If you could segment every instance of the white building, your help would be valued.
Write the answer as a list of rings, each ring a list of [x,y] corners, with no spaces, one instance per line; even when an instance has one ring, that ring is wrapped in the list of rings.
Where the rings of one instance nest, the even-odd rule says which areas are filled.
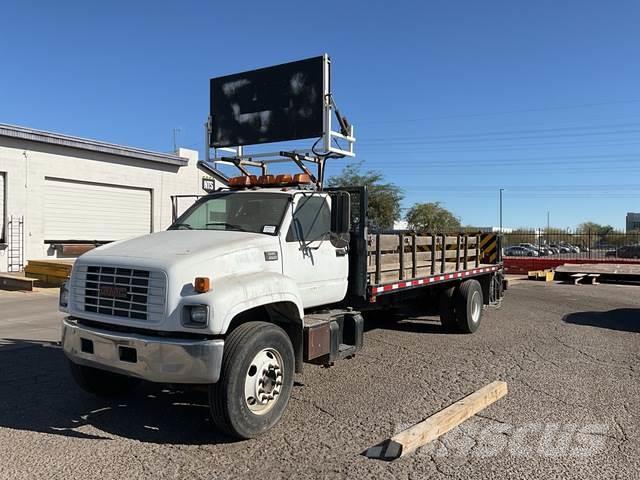
[[[181,148],[176,154],[161,153],[9,125],[0,124],[0,271],[19,271],[27,261],[62,256],[79,245],[111,241],[165,229],[172,221],[172,195],[190,195],[203,194],[202,185],[203,173],[197,168],[198,152]]]

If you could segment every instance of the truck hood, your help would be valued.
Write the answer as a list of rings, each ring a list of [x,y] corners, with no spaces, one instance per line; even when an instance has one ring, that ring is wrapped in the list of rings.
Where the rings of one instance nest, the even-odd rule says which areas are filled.
[[[159,268],[167,271],[178,265],[184,266],[197,264],[218,258],[222,263],[232,263],[237,266],[239,260],[246,265],[249,258],[260,257],[264,263],[264,251],[280,251],[278,236],[244,232],[213,230],[169,230],[111,243],[87,252],[78,259],[79,264],[95,263],[117,265],[137,265],[143,267]]]

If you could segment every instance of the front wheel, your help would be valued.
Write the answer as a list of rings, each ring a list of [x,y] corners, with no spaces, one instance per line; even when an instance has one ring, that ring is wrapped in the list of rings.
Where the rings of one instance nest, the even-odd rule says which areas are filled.
[[[211,414],[214,424],[221,430],[233,436],[246,439],[255,437],[267,431],[277,423],[286,409],[293,385],[294,365],[294,351],[290,339],[284,330],[276,325],[265,322],[249,322],[241,325],[231,332],[225,343],[220,380],[209,387],[209,401]]]
[[[483,306],[484,302],[482,289],[480,284],[477,280],[471,279],[463,282],[459,287],[456,309],[456,313],[458,328],[462,333],[474,333],[479,327],[482,316]]]

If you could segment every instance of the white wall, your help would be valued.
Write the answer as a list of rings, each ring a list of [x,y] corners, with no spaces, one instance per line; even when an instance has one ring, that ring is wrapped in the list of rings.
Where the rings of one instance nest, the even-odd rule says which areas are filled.
[[[7,203],[6,208],[7,217],[13,215],[25,217],[25,262],[30,259],[45,258],[52,254],[44,243],[44,178],[51,177],[152,189],[152,221],[154,232],[164,229],[171,223],[172,213],[170,196],[180,194],[204,194],[201,185],[203,173],[197,169],[198,152],[179,148],[178,155],[189,160],[187,167],[140,160],[5,137],[0,137],[0,172],[6,172]],[[0,259],[0,272],[4,262]]]

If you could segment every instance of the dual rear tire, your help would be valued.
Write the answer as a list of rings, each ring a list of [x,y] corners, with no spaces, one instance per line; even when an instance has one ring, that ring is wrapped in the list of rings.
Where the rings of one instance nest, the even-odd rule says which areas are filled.
[[[473,333],[478,329],[481,322],[484,302],[482,288],[479,282],[474,279],[470,279],[463,282],[457,287],[452,286],[442,291],[439,300],[440,319],[444,328],[449,331],[461,333]]]

